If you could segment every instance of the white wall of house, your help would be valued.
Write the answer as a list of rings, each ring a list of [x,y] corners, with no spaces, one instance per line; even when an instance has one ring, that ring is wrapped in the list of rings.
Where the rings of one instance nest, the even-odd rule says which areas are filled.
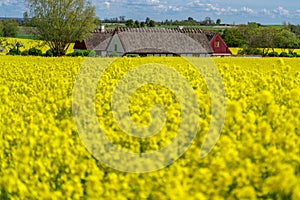
[[[125,53],[125,51],[118,35],[119,34],[115,34],[112,38],[108,46],[107,51],[107,55],[109,56],[115,53],[121,56]]]

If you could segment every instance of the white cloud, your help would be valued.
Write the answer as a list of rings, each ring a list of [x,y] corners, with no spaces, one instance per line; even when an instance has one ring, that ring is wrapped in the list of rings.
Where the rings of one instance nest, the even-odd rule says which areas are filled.
[[[166,11],[167,9],[167,7],[165,5],[161,4],[154,7],[155,10]]]
[[[174,12],[178,12],[183,10],[183,7],[176,6],[170,5],[160,4],[156,6],[155,5],[154,9],[159,11],[166,12],[170,12],[168,11]]]
[[[110,8],[110,2],[106,1],[107,2],[104,2],[105,7],[108,9]]]
[[[254,10],[250,8],[246,7],[243,7],[239,10],[242,12],[250,14],[255,14]]]
[[[7,6],[18,3],[19,2],[21,1],[15,0],[1,0],[0,2],[0,6]]]
[[[159,4],[160,2],[160,0],[146,0],[146,3],[151,4]]]
[[[243,7],[239,9],[230,7],[221,7],[216,4],[208,3],[202,3],[202,1],[198,0],[194,0],[196,1],[189,2],[187,5],[190,7],[197,7],[204,11],[208,12],[212,12],[217,15],[229,15],[236,14],[240,13],[240,14],[244,13],[249,14],[256,14],[256,12],[252,9],[247,7]]]
[[[273,19],[275,18],[275,14],[269,10],[265,8],[263,9],[259,12],[260,15],[270,17]]]
[[[290,12],[286,9],[282,8],[284,7],[279,6],[279,7],[273,10],[273,14],[274,13],[281,16],[290,17]]]
[[[168,9],[169,10],[176,12],[182,11],[183,9],[183,7],[175,6],[169,6]]]
[[[271,16],[272,15],[271,11],[266,9],[266,8],[262,9],[260,12],[261,14]]]

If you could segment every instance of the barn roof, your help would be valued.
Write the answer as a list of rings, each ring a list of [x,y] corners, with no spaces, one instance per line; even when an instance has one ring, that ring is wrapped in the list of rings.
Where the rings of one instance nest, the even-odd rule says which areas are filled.
[[[89,49],[93,49],[101,43],[112,36],[114,34],[114,30],[113,29],[109,29],[104,32],[100,32],[99,30],[95,30],[93,34],[92,33],[91,37],[87,38],[86,40],[87,48]]]
[[[124,46],[126,52],[130,52],[143,53],[145,48],[153,50],[147,53],[154,53],[160,51],[160,52],[181,53],[208,53],[207,49],[204,48],[203,45],[196,40],[184,34],[174,30],[161,29],[157,28],[155,29],[130,29],[125,31],[121,30],[118,33],[121,40]]]
[[[114,34],[118,34],[122,42],[127,53],[133,52],[138,53],[145,53],[143,52],[152,53],[168,53],[166,52],[175,53],[214,53],[205,34],[201,29],[197,29],[159,28],[127,28],[119,27],[115,29],[107,29],[104,33],[99,30],[95,30],[91,37],[90,37],[85,41],[88,49],[101,50],[106,50],[111,38]]]
[[[213,51],[210,45],[209,41],[210,41],[205,34],[205,33],[199,31],[195,32],[191,31],[192,32],[186,32],[185,34],[192,38],[202,45],[207,51],[207,52],[212,53]]]
[[[92,49],[94,50],[97,51],[105,51],[107,48],[111,39],[112,35],[106,38],[101,38],[100,43],[96,46]]]
[[[205,34],[209,41],[210,41],[215,37],[216,33],[214,32],[205,32]]]

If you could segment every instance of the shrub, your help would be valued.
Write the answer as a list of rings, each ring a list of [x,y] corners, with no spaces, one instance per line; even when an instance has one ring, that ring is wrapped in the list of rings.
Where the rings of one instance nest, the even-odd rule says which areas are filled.
[[[91,57],[96,57],[96,52],[94,50],[90,50],[88,56]]]
[[[279,57],[287,57],[287,54],[289,53],[283,52],[282,51],[279,55]]]
[[[22,51],[21,55],[24,56],[28,56],[29,55],[29,51],[27,50],[23,50],[25,51]]]
[[[50,49],[48,49],[44,55],[44,56],[49,57],[53,57],[53,51]]]
[[[38,49],[34,47],[32,48],[30,48],[28,52],[29,55],[36,56],[42,56],[43,55],[41,50]]]
[[[67,54],[67,56],[76,57],[80,56],[85,57],[96,57],[96,52],[93,50],[78,50],[80,51],[76,51],[72,53]]]
[[[293,53],[281,52],[279,56],[280,57],[297,57],[297,53]]]
[[[272,57],[278,57],[280,55],[276,52],[271,52],[267,54],[269,55],[267,56]]]
[[[290,54],[294,57],[298,57],[298,56],[297,52],[290,52]]]
[[[125,56],[129,57],[138,57],[138,55],[136,54],[129,54]]]
[[[66,56],[75,57],[75,52],[71,52],[73,53],[66,54]]]
[[[254,49],[251,51],[249,52],[252,52],[253,55],[262,55],[263,54],[262,50],[258,49]]]
[[[76,51],[75,53],[74,51],[74,56],[82,56],[83,58],[84,54],[84,51]]]
[[[15,48],[12,48],[12,50],[11,48],[7,54],[8,55],[21,55],[21,51]]]
[[[262,53],[263,55],[262,50],[254,48],[252,48],[244,47],[244,48],[239,50],[238,53],[240,55],[262,55]]]

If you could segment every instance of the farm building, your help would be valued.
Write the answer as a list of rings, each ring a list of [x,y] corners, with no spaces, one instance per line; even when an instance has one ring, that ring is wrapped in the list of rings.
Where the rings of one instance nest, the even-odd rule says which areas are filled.
[[[228,47],[224,41],[219,34],[211,32],[207,32],[205,33],[210,43],[210,45],[213,50],[213,55],[216,56],[231,56],[232,54]]]
[[[155,28],[118,28],[111,30],[95,30],[92,36],[81,42],[76,42],[74,48],[75,50],[84,49],[91,49],[96,51],[97,55],[104,56],[118,55],[121,56],[133,54],[143,56],[191,56],[204,57],[211,56],[213,52],[206,35],[201,29],[177,29]]]

